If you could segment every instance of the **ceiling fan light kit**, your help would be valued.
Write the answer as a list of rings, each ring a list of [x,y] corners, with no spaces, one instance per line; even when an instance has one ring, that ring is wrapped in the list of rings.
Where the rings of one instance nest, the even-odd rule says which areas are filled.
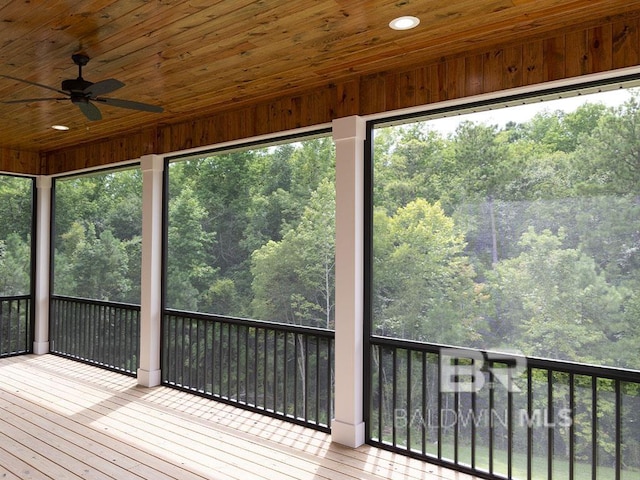
[[[54,101],[69,100],[78,107],[88,120],[93,121],[102,119],[101,112],[93,102],[98,102],[117,107],[141,111],[160,113],[164,111],[162,107],[134,101],[113,98],[101,97],[125,86],[124,82],[112,78],[94,83],[86,80],[82,76],[82,68],[87,65],[90,59],[87,55],[80,53],[71,55],[72,60],[78,67],[78,78],[63,80],[60,89],[18,78],[7,75],[0,75],[2,77],[54,91],[64,96],[62,97],[35,98],[1,101],[5,104],[28,103],[43,101]]]

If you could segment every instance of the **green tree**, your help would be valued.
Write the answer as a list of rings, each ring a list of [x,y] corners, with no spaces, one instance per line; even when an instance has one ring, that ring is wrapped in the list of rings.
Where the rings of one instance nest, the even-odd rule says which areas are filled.
[[[280,242],[271,241],[253,253],[252,260],[253,287],[254,297],[252,304],[254,316],[258,318],[295,324],[328,328],[334,328],[335,247],[335,195],[333,183],[325,180],[311,198],[297,227],[286,233]]]
[[[21,239],[25,240],[31,236],[33,183],[33,179],[0,175],[0,240],[7,239],[10,234],[18,234]]]
[[[562,244],[565,234],[561,229],[556,236],[548,230],[538,234],[532,228],[521,237],[520,244],[523,250],[519,257],[502,261],[488,277],[490,294],[495,306],[492,330],[496,341],[506,341],[515,345],[528,355],[577,361],[600,362],[609,356],[606,351],[610,342],[605,342],[606,338],[604,327],[608,322],[615,321],[622,315],[621,303],[623,298],[616,288],[608,284],[605,277],[599,272],[593,259],[576,249],[563,248]]]
[[[408,127],[396,128],[385,128],[376,130],[376,138],[374,200],[376,206],[386,208],[388,212],[393,212],[406,205],[417,197],[424,198],[431,202],[439,201],[443,204],[448,204],[450,192],[445,180],[443,165],[443,156],[444,141],[439,133],[425,127],[419,122]]]
[[[636,93],[621,106],[614,109],[608,114],[602,116],[592,134],[584,138],[581,147],[577,150],[575,161],[576,181],[582,193],[587,194],[638,194],[640,186],[640,94]]]
[[[0,295],[26,295],[30,293],[31,265],[31,244],[33,181],[32,179],[0,175]]]
[[[190,186],[184,186],[177,195],[175,191],[169,205],[168,250],[167,275],[167,305],[173,308],[195,311],[202,311],[209,312],[214,306],[210,304],[203,304],[205,299],[203,295],[215,280],[217,271],[210,263],[210,252],[215,241],[213,233],[206,231],[204,225],[207,220],[207,212]],[[214,313],[227,313],[217,311]]]
[[[478,305],[482,300],[481,289],[474,282],[475,272],[464,253],[465,247],[464,234],[456,228],[452,219],[446,216],[438,203],[432,205],[422,199],[418,199],[397,211],[393,217],[389,217],[381,210],[377,210],[374,217],[376,236],[374,240],[375,264],[373,295],[375,325],[374,330],[381,334],[403,338],[441,343],[463,344],[476,340],[476,332],[480,318],[478,314]]]
[[[523,139],[529,139],[549,152],[573,152],[579,145],[583,137],[590,134],[597,126],[601,117],[607,112],[607,107],[601,103],[586,103],[581,105],[574,112],[566,112],[562,110],[556,110],[552,112],[546,111],[537,114],[529,121],[520,128],[519,137]]]
[[[26,295],[30,293],[31,261],[30,243],[23,241],[18,233],[12,233],[7,236],[6,240],[0,240],[0,296],[22,295]]]
[[[128,276],[128,259],[124,244],[114,237],[110,230],[104,231],[98,236],[93,225],[85,227],[77,221],[68,233],[62,236],[64,241],[64,249],[56,255],[57,259],[55,266],[55,294],[118,302],[127,300],[131,285]]]

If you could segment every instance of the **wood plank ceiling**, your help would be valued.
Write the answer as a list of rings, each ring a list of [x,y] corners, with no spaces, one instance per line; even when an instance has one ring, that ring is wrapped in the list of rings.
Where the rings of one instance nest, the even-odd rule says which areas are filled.
[[[58,101],[0,104],[0,148],[36,152],[47,152],[132,132],[142,127],[161,126],[199,117],[234,106],[247,105],[286,94],[323,86],[340,79],[396,69],[428,60],[510,42],[606,17],[640,10],[640,1],[618,0],[248,0],[82,0],[68,1],[8,0],[0,5],[0,75],[7,75],[58,88],[63,80],[77,78],[77,67],[71,62],[71,55],[82,51],[92,58],[82,73],[85,79],[95,82],[114,77],[126,85],[108,96],[161,105],[164,113],[150,113],[99,105],[104,119],[90,122],[70,101]],[[0,78],[0,101],[56,96],[55,92],[7,78]],[[422,20],[418,27],[405,33],[392,30],[387,26],[391,18],[413,14]],[[66,124],[71,130],[61,133],[50,129],[53,124]]]

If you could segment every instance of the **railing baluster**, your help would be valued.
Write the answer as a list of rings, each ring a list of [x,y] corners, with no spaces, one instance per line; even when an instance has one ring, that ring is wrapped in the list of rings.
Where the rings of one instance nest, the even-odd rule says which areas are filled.
[[[11,308],[11,300],[9,299],[3,302],[0,302],[0,350],[4,356],[4,354],[10,354],[10,349],[5,345],[6,337],[7,337],[4,333],[6,322],[5,318],[6,318],[4,311],[6,309],[4,308],[5,302],[8,304],[8,307]]]
[[[216,383],[219,376],[220,365],[218,360],[219,358],[220,345],[217,340],[219,336],[220,325],[216,322],[212,322],[212,350],[211,359],[212,393],[216,393],[220,391],[220,385]]]
[[[20,302],[16,300],[11,302],[16,306],[9,310],[9,349],[14,353],[20,353],[20,319],[19,315],[20,309]]]
[[[443,426],[442,417],[442,393],[440,388],[442,380],[442,359],[439,351],[438,353],[437,360],[438,358],[437,381],[438,390],[437,395],[437,404],[438,408],[437,413],[437,459],[442,461],[442,424]]]
[[[397,406],[397,379],[398,375],[397,368],[397,350],[393,348],[392,355],[392,405],[391,412],[392,434],[392,445],[395,447],[397,444],[397,431],[396,427],[395,414]]]
[[[288,342],[288,332],[284,332],[283,359],[283,382],[282,401],[283,407],[282,412],[286,415],[288,409],[287,408],[288,397],[287,393],[288,379]]]
[[[98,341],[96,341],[96,336],[94,333],[95,327],[95,323],[96,322],[92,321],[87,324],[85,329],[86,331],[86,339],[87,347],[85,355],[85,358],[100,358],[96,351],[98,345]]]
[[[547,370],[547,403],[548,407],[547,412],[547,425],[552,425],[554,419],[553,396],[553,374],[551,370]],[[547,442],[548,453],[547,451],[548,480],[553,480],[554,449],[554,434],[552,428],[547,428]]]
[[[507,423],[507,466],[508,478],[513,478],[513,383],[512,372],[509,368],[508,372],[507,383]]]
[[[575,480],[575,414],[576,410],[575,401],[575,375],[571,372],[569,375],[569,407],[571,414],[571,423],[569,427],[569,480]]]
[[[15,308],[10,307],[9,312],[9,338],[10,342],[9,349],[12,353],[17,353],[19,350],[20,317],[19,318],[20,302],[18,301],[12,301],[11,305],[15,304]],[[16,310],[18,314],[14,314],[14,310]],[[14,333],[14,328],[16,333]]]
[[[196,374],[196,385],[195,385],[197,392],[206,393],[207,389],[207,381],[206,372],[208,371],[207,366],[206,329],[206,324],[197,318],[196,323],[197,351],[196,352],[197,361]],[[204,336],[205,342],[202,341]]]
[[[68,325],[70,335],[69,336],[69,340],[68,351],[72,356],[76,356],[78,339],[77,341],[80,330],[78,323],[78,312],[82,305],[78,303],[73,303],[71,307],[71,313],[70,318],[71,320],[70,325]],[[105,338],[103,334],[102,338]]]
[[[495,380],[494,378],[493,371],[494,363],[489,361],[489,432],[489,437],[488,441],[489,445],[489,473],[493,475],[494,469],[494,439],[495,433],[493,412],[495,411],[495,399],[494,394],[495,390],[494,385]]]
[[[299,401],[298,400],[298,368],[299,350],[298,346],[299,338],[299,334],[294,334],[294,338],[293,340],[294,344],[293,367],[293,377],[294,381],[293,388],[293,414],[294,418],[298,418],[299,413],[298,410]]]
[[[598,400],[597,377],[593,376],[591,377],[592,383],[592,416],[591,420],[592,428],[592,480],[597,480],[598,445],[597,437],[598,423]]]
[[[527,428],[527,480],[532,480],[532,462],[534,449],[533,440],[533,425],[530,423]],[[531,420],[533,412],[533,373],[531,367],[527,365],[527,418]]]
[[[423,351],[421,352],[421,373],[422,389],[421,422],[421,449],[422,455],[426,455],[426,433],[429,421],[429,414],[427,408],[427,396],[428,392],[427,387],[427,352]]]
[[[177,384],[179,383],[179,372],[178,351],[182,348],[181,343],[180,329],[181,323],[181,319],[175,316],[171,318],[173,332],[172,347],[171,346],[172,356],[171,361],[172,377],[172,381]]]
[[[320,384],[321,386],[320,380],[321,376],[320,375],[320,340],[316,338],[316,349],[315,353],[316,363],[315,391],[315,418],[318,423],[320,416],[320,405],[319,398]]]
[[[226,392],[225,396],[228,400],[232,398],[232,382],[231,378],[232,362],[232,344],[231,340],[232,334],[232,325],[227,323],[227,329],[226,348],[227,356],[226,360],[227,365]]]
[[[244,402],[249,405],[249,380],[250,376],[249,361],[249,327],[244,327],[243,332],[244,330],[244,341],[245,363],[244,388],[245,391],[244,396]]]
[[[12,299],[9,303],[8,308],[4,311],[4,316],[6,327],[4,335],[4,348],[8,353],[12,353],[12,345],[11,324],[13,304],[14,302]]]
[[[97,319],[105,325],[106,335],[105,348],[100,357],[105,364],[112,364],[111,351],[112,353],[112,334],[111,323],[104,307],[84,303],[80,305],[80,311],[79,318],[80,324],[76,354],[80,358],[88,358],[89,354],[84,349],[86,332],[92,323]]]
[[[470,407],[473,414],[472,418],[471,429],[471,468],[475,470],[476,464],[476,425],[477,403],[476,390],[474,389],[471,393],[471,405]]]
[[[263,401],[262,405],[265,410],[267,409],[267,386],[268,382],[267,378],[268,372],[268,346],[267,341],[268,339],[267,330],[263,329],[264,340],[263,343],[263,352],[264,356],[263,369]]]
[[[324,338],[328,346],[327,349],[327,359],[326,363],[328,371],[328,378],[327,395],[328,399],[327,404],[328,413],[327,418],[327,425],[329,425],[332,417],[333,417],[333,408],[334,401],[333,397],[334,385],[334,375],[332,365],[333,365],[334,351],[333,353],[334,344],[332,338]]]
[[[459,439],[459,432],[460,422],[456,421],[453,426],[454,446],[454,463],[457,464],[459,463],[459,447],[458,443]],[[460,401],[459,392],[456,390],[454,393],[454,408],[456,419],[460,408]],[[459,364],[459,359],[455,358],[454,363],[456,366]]]
[[[411,397],[412,363],[411,359],[412,355],[412,350],[407,348],[407,393],[407,403],[406,401],[407,409],[406,416],[407,420],[406,425],[406,444],[409,451],[411,450],[411,428],[410,419],[412,418]]]
[[[378,440],[383,443],[383,416],[385,405],[383,399],[383,364],[384,352],[383,347],[379,346],[375,349],[378,353]]]
[[[173,317],[174,339],[174,345],[172,351],[174,352],[173,359],[173,382],[179,383],[179,376],[178,363],[177,359],[179,358],[178,353],[179,350],[182,349],[182,342],[181,337],[179,331],[179,321],[183,321],[176,316]]]
[[[16,306],[15,310],[15,314],[13,315],[15,323],[15,334],[11,336],[13,337],[14,344],[12,349],[14,353],[20,353],[24,350],[23,345],[21,341],[22,335],[22,321],[21,317],[22,303],[20,300],[15,301]]]
[[[309,414],[308,416],[309,406],[308,400],[309,394],[309,335],[304,335],[304,374],[303,393],[304,397],[303,402],[303,409],[304,407],[303,417],[306,423],[309,419]]]
[[[214,393],[214,376],[213,372],[215,371],[213,364],[214,360],[214,340],[215,342],[214,334],[215,322],[205,322],[205,356],[204,369],[203,373],[206,393]]]
[[[115,326],[115,319],[111,309],[105,306],[101,306],[95,307],[95,306],[88,309],[90,313],[84,320],[85,324],[90,324],[92,320],[92,310],[98,310],[100,315],[101,315],[106,319],[110,333],[107,353],[106,357],[108,365],[114,365],[116,361],[115,351],[116,347],[117,337]]]
[[[259,378],[258,369],[259,362],[258,341],[258,332],[259,332],[257,328],[253,328],[254,336],[254,367],[253,371],[254,379],[254,406],[258,407],[258,376]]]
[[[622,401],[621,384],[619,379],[614,380],[615,404],[615,480],[621,480],[622,450]]]

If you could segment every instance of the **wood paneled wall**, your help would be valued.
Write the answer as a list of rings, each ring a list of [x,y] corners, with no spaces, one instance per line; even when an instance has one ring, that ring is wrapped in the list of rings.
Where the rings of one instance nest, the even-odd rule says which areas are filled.
[[[8,172],[20,174],[34,175],[40,173],[40,154],[36,152],[20,151],[4,148],[0,148],[0,172]]]
[[[345,79],[323,87],[250,105],[246,104],[188,121],[148,128],[132,134],[95,143],[46,153],[39,168],[40,173],[53,174],[132,159],[148,153],[160,154],[324,123],[343,116],[371,114],[561,79],[638,65],[640,61],[640,12],[612,19],[607,17],[600,22],[553,33],[541,38],[530,38],[519,43],[438,59],[426,59],[423,64],[409,66],[404,69]]]

